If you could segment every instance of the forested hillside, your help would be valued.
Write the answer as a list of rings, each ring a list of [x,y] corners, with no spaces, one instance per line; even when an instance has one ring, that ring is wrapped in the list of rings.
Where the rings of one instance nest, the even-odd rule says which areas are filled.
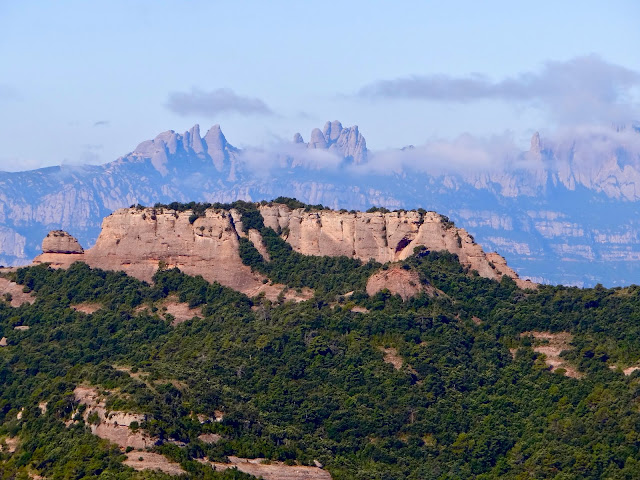
[[[640,478],[640,414],[638,406],[640,372],[632,371],[640,358],[640,287],[585,289],[545,286],[523,292],[507,276],[499,283],[463,270],[454,255],[419,249],[399,267],[416,272],[431,291],[405,301],[384,291],[370,297],[364,290],[368,276],[386,266],[344,258],[306,257],[293,251],[272,229],[260,228],[272,262],[265,263],[249,242],[243,243],[242,260],[273,280],[295,289],[312,288],[315,293],[312,299],[299,303],[253,298],[160,265],[152,284],[77,263],[67,270],[50,270],[46,265],[21,269],[5,275],[35,296],[35,303],[14,307],[8,294],[0,302],[0,338],[7,338],[0,350],[0,478],[166,478],[166,474],[136,471],[122,464],[127,453],[91,434],[73,392],[80,385],[95,388],[107,397],[107,409],[145,414],[147,420],[136,426],[158,440],[153,450],[180,464],[188,478],[251,478],[234,470],[216,471],[197,459],[225,462],[231,455],[304,465],[322,464],[334,479],[547,478]],[[190,308],[194,318],[179,322],[166,307],[169,298]],[[563,352],[554,361],[554,343],[561,335]],[[215,434],[216,442],[204,442],[202,434]]]

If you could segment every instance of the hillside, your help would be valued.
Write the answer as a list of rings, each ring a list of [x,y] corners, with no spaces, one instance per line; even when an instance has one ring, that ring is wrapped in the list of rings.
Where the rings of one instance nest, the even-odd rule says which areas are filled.
[[[112,162],[99,166],[64,166],[17,173],[3,172],[0,178],[0,265],[25,265],[40,252],[40,240],[51,230],[68,230],[87,249],[97,241],[102,218],[115,211],[133,204],[151,205],[175,201],[230,202],[237,200],[253,201],[285,195],[293,196],[311,204],[324,204],[336,209],[366,210],[373,206],[394,209],[426,208],[447,216],[474,236],[486,249],[500,251],[514,270],[532,281],[583,285],[640,283],[640,226],[638,222],[640,194],[640,133],[633,127],[578,132],[560,137],[533,135],[528,151],[500,150],[485,152],[484,147],[465,137],[450,146],[454,150],[484,158],[484,164],[455,164],[455,159],[443,158],[437,144],[375,152],[368,150],[364,136],[356,126],[344,127],[336,120],[312,131],[307,142],[297,133],[291,143],[283,141],[266,147],[235,148],[224,136],[219,125],[214,125],[202,137],[198,125],[181,134],[170,130],[140,144],[133,151]]]
[[[166,262],[156,262],[148,281],[76,262],[61,270],[42,265],[3,271],[2,291],[24,291],[21,306],[11,294],[0,299],[0,445],[0,474],[4,478],[156,478],[181,472],[189,478],[249,478],[245,473],[288,475],[292,478],[374,479],[499,478],[635,478],[640,477],[637,396],[640,355],[638,324],[640,293],[637,287],[583,289],[548,286],[522,290],[508,274],[498,280],[475,274],[460,256],[418,245],[403,257],[364,262],[355,255],[331,257],[301,254],[296,238],[316,238],[318,253],[326,253],[322,229],[301,229],[315,215],[330,229],[333,212],[295,206],[264,205],[245,209],[235,228],[242,265],[269,285],[282,285],[297,294],[312,291],[310,298],[286,301],[284,288],[274,300],[261,293],[251,297],[200,276],[188,276]],[[402,297],[385,290],[367,292],[371,276],[386,273],[418,284],[412,294]],[[208,210],[192,205],[184,227],[208,233],[208,222],[221,222],[223,208]],[[131,218],[143,241],[163,219],[142,219],[145,208],[114,214]],[[89,255],[59,232],[45,242],[46,249],[71,252],[57,255]],[[281,212],[281,238],[268,219],[273,211]],[[371,212],[371,219],[397,219],[410,214]],[[248,233],[258,228],[263,241],[261,253]],[[177,225],[189,206],[176,204]],[[167,474],[138,470],[156,466]]]

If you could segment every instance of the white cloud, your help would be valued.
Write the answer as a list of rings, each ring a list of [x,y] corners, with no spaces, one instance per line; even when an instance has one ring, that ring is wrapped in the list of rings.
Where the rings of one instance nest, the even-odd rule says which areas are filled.
[[[565,61],[547,61],[539,72],[526,72],[496,82],[481,74],[471,74],[465,78],[441,74],[421,76],[417,75],[390,80],[382,80],[363,86],[357,95],[364,98],[409,99],[464,103],[481,100],[497,100],[530,105],[546,111],[555,120],[562,124],[606,123],[611,122],[625,123],[637,119],[639,112],[637,90],[640,86],[640,73],[605,61],[596,55],[589,55]]]

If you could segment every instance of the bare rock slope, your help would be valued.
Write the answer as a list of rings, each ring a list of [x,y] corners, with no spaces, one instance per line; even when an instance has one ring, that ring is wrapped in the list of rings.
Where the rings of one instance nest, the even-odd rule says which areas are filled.
[[[385,289],[394,294],[400,295],[405,300],[421,293],[426,292],[430,297],[436,295],[436,289],[430,285],[423,285],[420,280],[418,273],[412,270],[407,270],[397,265],[390,268],[381,270],[370,277],[367,283],[366,288],[367,294],[373,295]]]
[[[405,211],[387,212],[359,212],[351,213],[328,210],[310,211],[303,209],[291,209],[284,205],[275,204],[260,207],[265,225],[283,233],[284,237],[294,250],[307,255],[346,256],[367,261],[371,259],[383,263],[403,260],[413,254],[415,247],[423,246],[432,251],[446,250],[457,255],[462,265],[477,271],[483,277],[499,280],[503,275],[511,276],[522,288],[534,286],[531,282],[521,280],[501,256],[495,253],[486,254],[465,230],[457,228],[444,217],[434,212]]]
[[[129,208],[118,210],[104,219],[101,232],[94,247],[84,252],[80,249],[51,247],[35,259],[34,263],[49,263],[56,267],[66,267],[75,261],[83,261],[91,266],[111,270],[121,270],[141,280],[150,281],[162,260],[168,267],[177,267],[189,275],[202,275],[207,281],[215,281],[252,296],[264,292],[269,297],[275,297],[282,291],[280,287],[268,284],[263,277],[242,263],[239,253],[239,237],[246,235],[242,231],[238,212],[211,208],[194,220],[190,210],[180,212],[161,208]],[[486,255],[467,232],[457,228],[434,212],[345,213],[328,210],[310,211],[291,209],[284,205],[272,204],[259,206],[265,225],[279,232],[294,250],[306,255],[347,256],[365,261],[372,259],[383,263],[405,259],[413,253],[414,247],[424,246],[430,250],[447,250],[458,255],[461,263],[488,278],[499,279],[504,275],[511,277],[522,287],[530,287],[534,285],[521,280],[498,254]],[[259,233],[250,231],[248,237],[260,250],[264,250]],[[50,233],[43,246],[50,246]],[[69,236],[53,238],[74,238]]]
[[[111,270],[121,270],[132,276],[150,282],[161,260],[170,268],[175,267],[190,275],[200,275],[208,281],[215,281],[252,296],[264,291],[268,297],[277,297],[281,290],[274,286],[263,283],[263,277],[251,271],[249,267],[243,264],[239,255],[239,236],[233,221],[231,212],[218,209],[208,209],[203,217],[190,222],[191,211],[178,212],[173,210],[146,208],[130,208],[118,210],[104,219],[101,232],[95,246],[83,253],[44,253],[35,258],[34,263],[50,263],[55,267],[67,267],[76,261],[83,261],[93,267]]]

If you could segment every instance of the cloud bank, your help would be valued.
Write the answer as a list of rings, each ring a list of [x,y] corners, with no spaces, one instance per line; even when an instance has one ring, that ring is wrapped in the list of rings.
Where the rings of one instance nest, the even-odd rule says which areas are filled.
[[[272,143],[262,147],[246,148],[240,152],[240,158],[254,176],[267,177],[272,174],[272,169],[292,168],[301,167],[308,170],[314,170],[337,171],[344,161],[342,157],[323,149],[308,149],[305,144],[295,144],[283,139],[276,138]]]
[[[169,110],[183,116],[194,114],[203,115],[209,117],[213,117],[225,113],[234,113],[242,115],[273,115],[274,112],[261,100],[257,98],[248,97],[237,95],[233,90],[226,88],[217,89],[207,92],[193,87],[190,92],[170,92],[166,106]]]
[[[531,169],[536,170],[542,167],[551,171],[565,170],[568,164],[583,171],[601,172],[606,170],[606,164],[615,159],[619,167],[623,168],[628,165],[640,171],[640,126],[628,126],[620,129],[598,125],[588,126],[565,127],[540,136],[541,149],[552,153],[540,157],[534,152],[529,152],[518,146],[510,132],[488,137],[479,137],[468,134],[464,134],[452,140],[440,139],[432,139],[419,146],[401,149],[390,149],[371,153],[369,163],[352,167],[353,172],[380,174],[394,172],[399,174],[413,171],[436,175],[452,173],[465,176],[469,174],[506,172],[523,169]]]
[[[354,166],[354,170],[361,170],[376,174],[383,174],[390,171],[398,173],[410,171],[415,171],[434,174],[449,172],[468,173],[474,171],[488,171],[516,161],[522,153],[516,145],[511,132],[506,132],[501,135],[497,135],[485,138],[464,134],[452,140],[438,139],[432,139],[421,145],[402,149],[390,149],[371,153],[369,162],[360,166]]]
[[[636,119],[639,113],[638,102],[638,92],[640,88],[640,73],[605,61],[595,54],[564,61],[548,61],[539,72],[526,72],[497,81],[480,74],[472,74],[466,77],[459,77],[441,74],[408,77],[374,82],[361,88],[357,94],[360,98],[381,99],[418,99],[432,101],[465,103],[482,100],[495,100],[528,104],[547,111],[556,121],[566,124],[613,122],[624,123]]]

